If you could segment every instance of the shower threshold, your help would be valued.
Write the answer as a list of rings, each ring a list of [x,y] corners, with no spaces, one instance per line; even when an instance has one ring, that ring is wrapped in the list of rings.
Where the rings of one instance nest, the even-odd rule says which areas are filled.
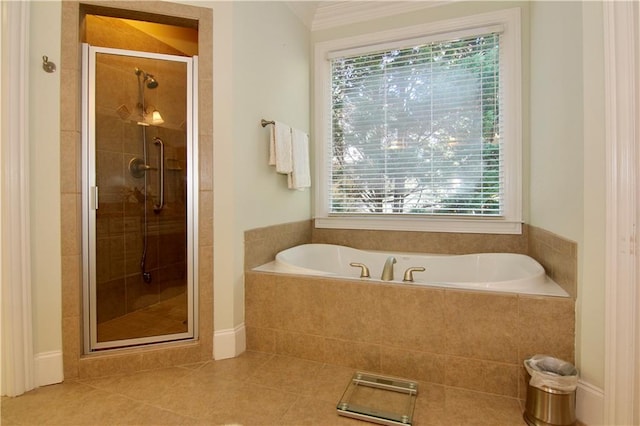
[[[383,376],[360,372],[356,372],[353,376],[337,406],[337,413],[342,416],[349,417],[374,423],[393,426],[398,425],[412,425],[413,415],[418,389],[417,382],[404,379]]]

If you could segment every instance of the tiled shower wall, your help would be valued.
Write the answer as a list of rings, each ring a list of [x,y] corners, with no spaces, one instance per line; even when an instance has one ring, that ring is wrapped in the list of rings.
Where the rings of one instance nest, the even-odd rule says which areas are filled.
[[[521,361],[534,354],[543,353],[574,362],[575,307],[573,298],[561,298],[451,290],[408,285],[400,286],[304,276],[293,276],[256,272],[249,270],[272,259],[278,251],[303,243],[331,243],[366,249],[412,252],[451,253],[492,252],[536,253],[550,275],[575,297],[576,264],[576,244],[537,228],[526,225],[520,236],[315,229],[311,220],[246,231],[245,236],[245,318],[248,349],[280,354],[430,382],[519,398],[525,398],[526,374]]]
[[[100,207],[96,212],[97,322],[101,323],[176,296],[186,291],[186,177],[186,131],[179,126],[186,120],[186,77],[183,63],[166,63],[128,56],[117,57],[99,55],[98,60],[96,87],[96,163],[97,185],[100,189]],[[138,125],[138,79],[134,71],[138,67],[142,67],[164,83],[161,88],[144,92],[145,103],[153,105],[162,111],[165,121],[162,127]],[[156,214],[153,207],[159,200],[158,177],[158,148],[151,142],[156,135],[164,141],[164,208]],[[146,141],[148,163],[156,168],[146,172],[147,196],[145,201],[145,179],[129,174],[128,165],[132,158],[144,158],[143,133]],[[144,282],[140,273],[146,220],[147,244],[145,270],[152,275],[151,283]],[[93,38],[87,38],[90,44],[95,45]]]

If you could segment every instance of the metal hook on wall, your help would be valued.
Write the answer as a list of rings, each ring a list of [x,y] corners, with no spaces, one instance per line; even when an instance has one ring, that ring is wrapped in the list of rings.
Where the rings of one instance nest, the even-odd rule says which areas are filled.
[[[56,68],[56,67],[55,63],[49,61],[47,56],[46,55],[42,57],[43,61],[42,67],[45,72],[50,73],[51,73],[55,72]]]

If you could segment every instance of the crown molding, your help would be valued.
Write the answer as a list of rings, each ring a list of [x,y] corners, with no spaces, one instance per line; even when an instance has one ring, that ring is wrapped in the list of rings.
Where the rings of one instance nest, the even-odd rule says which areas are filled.
[[[424,0],[422,1],[352,1],[320,2],[317,6],[311,27],[312,31],[327,29],[359,22],[367,21],[392,15],[397,15],[440,6],[446,4],[451,3],[456,0]]]

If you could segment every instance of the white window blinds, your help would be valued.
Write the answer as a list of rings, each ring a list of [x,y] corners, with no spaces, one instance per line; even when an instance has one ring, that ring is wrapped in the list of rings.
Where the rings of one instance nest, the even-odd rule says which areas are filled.
[[[327,156],[329,208],[329,215],[413,215],[502,216],[504,206],[504,176],[502,158],[500,91],[500,31],[422,43],[410,47],[378,49],[369,53],[360,51],[331,58],[331,155]]]

